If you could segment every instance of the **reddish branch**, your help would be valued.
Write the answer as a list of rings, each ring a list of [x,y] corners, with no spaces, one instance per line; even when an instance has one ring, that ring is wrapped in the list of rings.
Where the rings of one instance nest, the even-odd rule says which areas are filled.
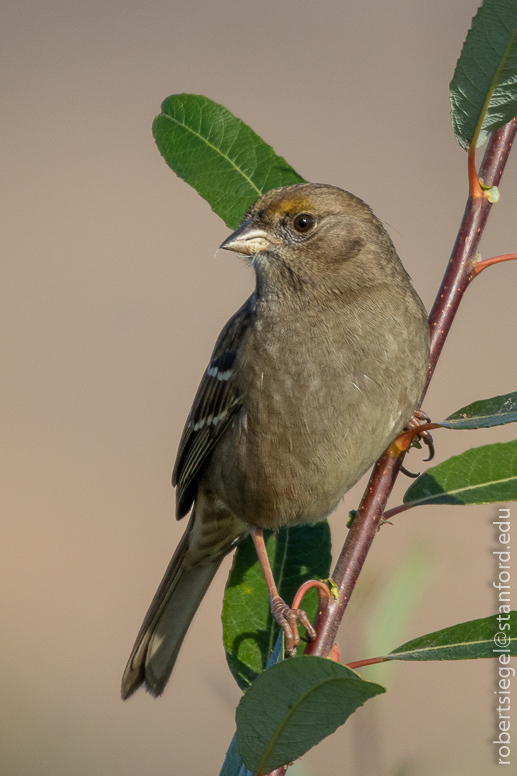
[[[489,266],[499,263],[512,260],[517,260],[517,254],[504,254],[498,256],[476,262],[473,268],[471,279],[473,279],[482,271]]]
[[[333,646],[338,628],[373,540],[404,456],[404,451],[398,446],[392,445],[377,462],[333,573],[332,577],[339,594],[338,600],[329,597],[320,609],[316,621],[317,638],[307,646],[306,653],[327,657]],[[476,253],[492,205],[485,195],[469,198],[447,269],[429,318],[431,338],[431,355],[428,379],[422,398],[425,393],[462,297],[471,280],[486,266],[504,257],[476,263]],[[502,176],[517,129],[517,118],[493,133],[486,151],[479,173],[485,187],[498,186]]]

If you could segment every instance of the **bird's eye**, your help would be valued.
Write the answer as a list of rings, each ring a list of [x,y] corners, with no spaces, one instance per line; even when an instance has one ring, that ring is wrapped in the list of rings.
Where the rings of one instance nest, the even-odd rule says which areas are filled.
[[[310,214],[306,213],[302,213],[295,216],[293,223],[294,229],[298,232],[303,233],[307,233],[314,227],[315,223],[315,218]]]

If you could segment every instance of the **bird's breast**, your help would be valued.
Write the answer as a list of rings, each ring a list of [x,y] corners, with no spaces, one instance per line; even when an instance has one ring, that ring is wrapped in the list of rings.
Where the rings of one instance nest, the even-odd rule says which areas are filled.
[[[240,394],[243,398],[243,407],[225,436],[225,456],[232,464],[221,468],[217,476],[222,499],[241,518],[256,525],[273,528],[284,524],[317,521],[333,511],[344,494],[375,461],[408,420],[418,400],[425,374],[425,363],[416,365],[408,356],[407,337],[397,340],[396,333],[376,324],[372,344],[371,325],[367,315],[353,315],[330,322],[324,318],[307,327],[307,321],[265,319],[252,331],[238,374]]]

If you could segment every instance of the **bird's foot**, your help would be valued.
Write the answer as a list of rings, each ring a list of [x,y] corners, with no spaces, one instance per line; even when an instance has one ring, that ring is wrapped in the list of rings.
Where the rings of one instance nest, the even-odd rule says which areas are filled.
[[[430,417],[423,411],[417,408],[414,412],[411,418],[405,426],[404,431],[410,431],[428,423],[432,423]],[[425,444],[428,449],[429,454],[425,461],[429,461],[433,459],[435,454],[434,442],[431,433],[425,429],[415,435],[414,439],[421,443]],[[408,471],[404,466],[401,466],[400,471],[408,477],[415,478],[420,475]]]
[[[283,631],[285,644],[285,651],[288,656],[294,656],[301,639],[298,630],[298,622],[305,628],[308,640],[313,641],[316,637],[316,633],[304,610],[300,609],[291,609],[279,596],[274,598],[271,603],[271,612]]]

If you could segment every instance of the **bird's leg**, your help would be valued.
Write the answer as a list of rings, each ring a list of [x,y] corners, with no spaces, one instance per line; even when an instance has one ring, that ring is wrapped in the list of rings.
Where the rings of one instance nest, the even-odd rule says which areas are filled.
[[[404,431],[408,431],[417,428],[421,425],[431,423],[431,420],[427,414],[421,410],[417,409],[414,412],[411,418],[405,426]],[[425,461],[429,461],[433,459],[435,454],[434,442],[431,434],[428,430],[424,430],[415,436],[416,438],[427,446],[429,453]],[[401,466],[400,471],[406,475],[413,478],[419,476],[408,471],[405,467]]]
[[[316,633],[304,610],[290,608],[280,596],[276,586],[266,549],[262,529],[254,526],[249,526],[250,531],[265,578],[269,592],[272,614],[284,632],[286,654],[292,656],[296,653],[296,649],[300,642],[297,624],[298,620],[306,630],[309,640],[316,639]]]

